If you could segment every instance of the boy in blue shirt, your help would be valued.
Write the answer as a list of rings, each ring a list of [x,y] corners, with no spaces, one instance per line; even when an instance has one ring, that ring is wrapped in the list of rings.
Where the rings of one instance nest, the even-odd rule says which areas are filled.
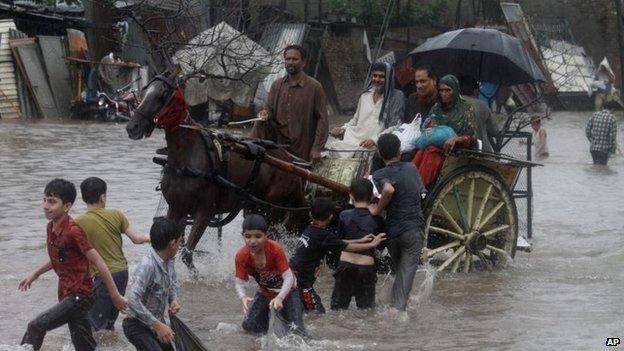
[[[338,268],[334,275],[335,281],[331,302],[331,310],[348,309],[351,299],[355,296],[356,304],[359,309],[374,308],[375,304],[375,290],[377,278],[374,256],[374,248],[358,252],[343,251],[340,256],[340,260]],[[350,195],[354,208],[342,211],[339,216],[338,233],[339,238],[346,241],[361,240],[372,234],[377,235],[383,230],[383,221],[381,217],[373,216],[368,208],[373,194],[373,186],[369,180],[361,178],[353,181],[350,186]]]

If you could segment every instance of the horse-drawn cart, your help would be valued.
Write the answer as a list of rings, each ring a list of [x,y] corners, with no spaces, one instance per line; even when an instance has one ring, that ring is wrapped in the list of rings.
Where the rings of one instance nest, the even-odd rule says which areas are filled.
[[[164,167],[161,183],[163,195],[169,206],[167,216],[178,221],[191,217],[193,225],[185,247],[183,260],[192,267],[192,252],[208,226],[219,227],[232,220],[241,211],[266,207],[270,216],[285,211],[298,212],[301,224],[307,221],[305,209],[306,201],[301,179],[322,186],[312,190],[315,194],[324,189],[346,202],[349,181],[368,172],[360,159],[350,161],[349,167],[329,161],[328,168],[341,175],[318,174],[298,166],[285,149],[266,141],[237,137],[198,125],[189,118],[183,93],[177,78],[178,70],[154,78],[146,88],[142,103],[136,110],[126,127],[129,137],[135,140],[149,136],[156,125],[164,129],[169,151],[168,159],[159,161]],[[469,271],[482,267],[488,269],[499,266],[515,254],[518,235],[518,214],[513,192],[522,169],[536,164],[500,154],[471,150],[457,150],[446,158],[440,176],[423,199],[426,244],[425,259],[438,264],[438,270]],[[496,31],[484,29],[467,29],[443,34],[424,43],[412,53],[415,64],[420,59],[427,59],[440,66],[438,70],[446,69],[455,74],[466,73],[493,83],[508,85],[544,81],[543,74],[524,50],[519,40]],[[521,121],[511,131],[512,117],[522,106],[507,116],[494,148],[499,152],[527,123]],[[530,180],[526,189],[523,193],[530,194]]]

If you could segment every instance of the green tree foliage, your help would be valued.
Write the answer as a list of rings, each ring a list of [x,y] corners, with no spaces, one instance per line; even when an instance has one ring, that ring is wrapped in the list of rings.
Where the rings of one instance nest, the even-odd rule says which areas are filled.
[[[448,0],[395,0],[391,22],[391,26],[406,26],[416,24],[436,23],[447,8]],[[379,26],[383,21],[384,15],[387,7],[390,2],[389,0],[329,0],[329,6],[332,12],[337,15],[346,17],[347,19],[356,18],[357,22],[369,26]]]

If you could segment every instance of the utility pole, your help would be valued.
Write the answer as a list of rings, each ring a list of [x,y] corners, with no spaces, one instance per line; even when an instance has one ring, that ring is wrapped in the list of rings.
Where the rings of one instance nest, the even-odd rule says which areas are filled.
[[[622,14],[623,13],[622,8],[622,0],[614,0],[616,8],[617,22],[618,37],[618,41],[620,68],[620,87],[624,87],[624,37],[623,30],[624,30]]]

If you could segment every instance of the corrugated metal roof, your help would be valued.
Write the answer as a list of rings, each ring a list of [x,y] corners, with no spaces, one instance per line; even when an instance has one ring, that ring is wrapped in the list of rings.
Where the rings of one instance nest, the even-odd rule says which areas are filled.
[[[9,29],[17,29],[12,19],[5,19],[0,21],[0,67],[2,67],[2,72],[0,75],[0,106],[2,107],[2,111],[0,111],[0,118],[20,118],[20,108],[17,90],[15,71],[12,54],[9,44]]]
[[[546,47],[542,47],[542,52],[545,63],[551,75],[554,85],[559,92],[586,92],[591,95],[591,83],[593,80],[594,63],[587,55],[582,47],[561,41],[550,40],[550,48]]]
[[[309,27],[305,24],[301,23],[276,23],[268,25],[259,42],[268,52],[272,54],[272,59],[271,72],[258,86],[255,97],[256,104],[260,104],[266,101],[270,87],[275,80],[286,74],[282,52],[285,47],[289,45],[301,45],[304,41]]]

